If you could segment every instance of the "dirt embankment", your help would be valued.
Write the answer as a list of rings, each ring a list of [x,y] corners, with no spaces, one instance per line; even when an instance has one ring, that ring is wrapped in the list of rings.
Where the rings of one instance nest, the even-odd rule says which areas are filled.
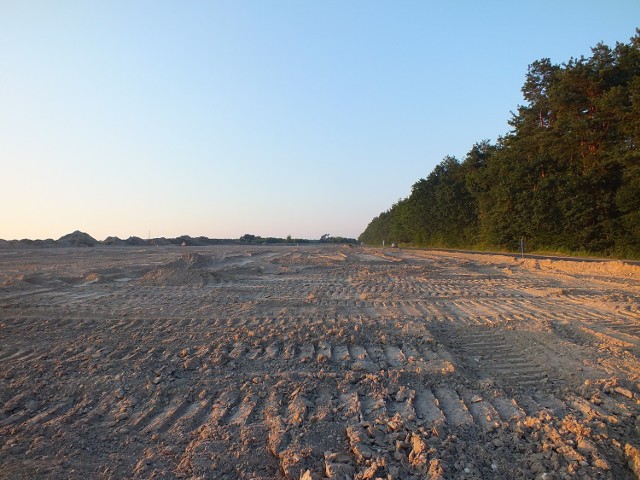
[[[640,361],[640,277],[637,268],[617,262],[588,263],[530,260],[456,253],[332,247],[97,248],[92,249],[6,250],[0,253],[0,478],[98,478],[477,479],[492,478],[555,479],[574,478],[632,479],[640,475]]]

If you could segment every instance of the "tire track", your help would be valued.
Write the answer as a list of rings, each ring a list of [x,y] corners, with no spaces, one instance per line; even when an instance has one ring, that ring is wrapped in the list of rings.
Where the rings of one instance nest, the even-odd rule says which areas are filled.
[[[86,478],[96,476],[95,466],[108,467],[113,478],[439,478],[534,478],[544,472],[556,472],[564,478],[630,478],[623,446],[635,440],[633,419],[640,415],[636,349],[639,329],[632,301],[595,286],[571,284],[569,278],[540,277],[507,261],[504,267],[482,264],[464,256],[402,251],[355,250],[341,247],[242,247],[197,250],[159,249],[124,260],[112,250],[82,261],[90,264],[51,265],[39,278],[48,286],[59,277],[81,279],[117,260],[119,266],[94,282],[76,286],[62,281],[50,290],[0,297],[3,340],[0,349],[0,431],[3,460],[0,475],[8,476],[46,456],[62,466],[50,475],[61,479],[73,469]],[[175,264],[184,254],[206,266],[202,272],[179,271],[165,284],[145,284],[140,279],[149,272]],[[594,355],[579,371],[570,358],[579,354]],[[193,282],[208,277],[210,283]]]

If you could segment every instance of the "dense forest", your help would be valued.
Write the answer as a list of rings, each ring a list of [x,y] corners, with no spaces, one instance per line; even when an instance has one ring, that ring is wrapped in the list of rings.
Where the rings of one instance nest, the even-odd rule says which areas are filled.
[[[640,257],[640,28],[635,35],[628,44],[617,43],[614,49],[601,43],[593,47],[590,58],[571,59],[566,63],[556,66],[547,58],[533,62],[529,67],[522,90],[526,104],[518,107],[508,124],[513,129],[494,144],[484,141],[474,144],[464,159],[445,157],[427,177],[415,183],[409,195],[372,220],[358,239],[370,245],[395,242],[429,246],[516,250],[522,237],[528,250]]]

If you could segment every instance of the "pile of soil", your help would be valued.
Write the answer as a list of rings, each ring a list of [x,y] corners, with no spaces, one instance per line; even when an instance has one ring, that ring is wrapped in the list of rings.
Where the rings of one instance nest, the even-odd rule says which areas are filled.
[[[144,285],[165,286],[206,285],[210,283],[218,281],[218,276],[210,268],[212,264],[212,260],[211,256],[203,255],[196,253],[185,253],[178,259],[153,269],[144,275],[140,280],[140,284]]]

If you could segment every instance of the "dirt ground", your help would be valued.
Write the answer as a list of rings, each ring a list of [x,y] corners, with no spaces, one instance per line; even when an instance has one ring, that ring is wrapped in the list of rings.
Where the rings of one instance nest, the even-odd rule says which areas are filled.
[[[316,247],[217,247],[0,249],[0,477],[63,479],[121,478],[262,479],[554,479],[575,478],[632,479],[640,474],[640,268],[619,262],[583,262],[516,259],[504,256],[339,246]]]

